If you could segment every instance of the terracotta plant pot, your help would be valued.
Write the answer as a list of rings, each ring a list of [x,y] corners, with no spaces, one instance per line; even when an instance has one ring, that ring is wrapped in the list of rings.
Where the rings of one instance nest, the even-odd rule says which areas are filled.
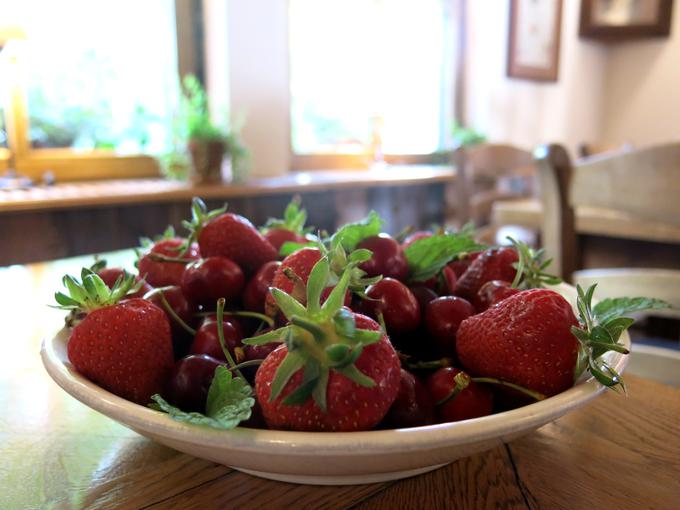
[[[222,173],[223,160],[227,147],[226,143],[222,140],[200,140],[194,139],[189,141],[188,146],[191,158],[192,165],[191,174],[191,180],[196,183],[209,183],[222,182],[223,178]]]

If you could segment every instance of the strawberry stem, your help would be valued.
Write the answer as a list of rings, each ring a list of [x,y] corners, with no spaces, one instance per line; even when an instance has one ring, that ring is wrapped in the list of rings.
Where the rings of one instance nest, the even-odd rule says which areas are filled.
[[[223,297],[217,300],[217,309],[216,313],[217,317],[217,324],[218,338],[223,352],[228,362],[230,370],[235,371],[239,377],[240,377],[245,381],[247,381],[239,369],[231,354],[226,346],[223,324],[225,300]]]
[[[157,288],[150,291],[144,295],[144,299],[149,299],[158,293],[161,302],[167,314],[171,316],[178,324],[183,329],[193,336],[196,334],[196,330],[192,328],[184,321],[179,317],[170,304],[167,300],[163,292],[165,288]]]

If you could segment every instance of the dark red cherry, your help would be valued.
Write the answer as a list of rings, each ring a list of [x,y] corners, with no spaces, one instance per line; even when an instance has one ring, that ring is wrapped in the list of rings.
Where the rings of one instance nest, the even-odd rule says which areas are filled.
[[[167,261],[163,261],[154,259],[153,255],[158,255],[170,258],[178,258],[184,260],[195,260],[200,257],[198,245],[194,243],[184,254],[181,250],[186,240],[179,238],[173,238],[171,239],[164,239],[155,243],[149,252],[140,257],[138,265],[139,275],[145,279],[147,283],[154,287],[160,287],[174,285],[179,285],[187,262]]]
[[[485,416],[491,414],[493,409],[493,393],[483,385],[478,384],[466,377],[467,387],[456,392],[458,384],[454,377],[462,371],[453,367],[445,367],[437,370],[426,380],[426,386],[433,399],[439,422],[453,422]]]
[[[513,288],[511,282],[500,280],[491,280],[482,285],[478,292],[474,303],[477,313],[480,313],[508,297],[519,292],[519,288]]]
[[[205,306],[214,307],[217,300],[224,297],[228,303],[240,298],[245,284],[245,277],[240,267],[228,258],[219,256],[213,256],[188,264],[181,279],[182,290],[187,297],[197,303]]]
[[[472,262],[483,252],[481,251],[467,253],[465,256],[464,256],[449,263],[447,266],[454,271],[457,277],[460,278],[467,269]]]
[[[400,428],[413,427],[427,425],[434,423],[436,418],[433,400],[431,396],[419,379],[405,369],[401,369],[400,386],[397,396],[384,419],[383,424],[389,428]]]
[[[177,360],[187,354],[189,346],[192,341],[192,335],[183,328],[171,313],[169,313],[160,296],[161,291],[169,306],[182,321],[190,327],[195,327],[196,321],[194,315],[198,309],[194,303],[188,300],[178,286],[171,286],[158,289],[153,292],[148,299],[162,309],[165,313],[171,328],[174,353]]]
[[[224,363],[210,356],[203,355],[191,355],[183,358],[176,362],[167,386],[167,400],[184,411],[195,411],[204,413],[208,391],[212,382],[216,368]]]
[[[226,357],[221,347],[218,334],[217,321],[211,317],[207,317],[196,333],[190,349],[191,354],[206,354],[222,361],[226,361]],[[241,348],[243,335],[240,328],[236,323],[225,319],[223,322],[223,328],[226,346],[233,358],[237,358],[236,348]]]
[[[265,233],[264,236],[274,247],[278,253],[285,242],[306,243],[307,239],[303,236],[296,233],[290,230],[282,228],[272,228]]]
[[[370,299],[363,300],[360,312],[377,319],[382,314],[388,334],[402,334],[410,332],[416,329],[420,322],[420,307],[418,301],[406,285],[393,278],[384,278],[378,282],[368,287],[366,294]]]
[[[437,298],[438,296],[435,291],[428,287],[422,284],[415,285],[411,285],[409,288],[418,301],[421,311],[425,309],[428,303]]]
[[[402,281],[406,279],[408,275],[408,264],[401,247],[398,242],[386,234],[382,234],[364,239],[358,244],[357,248],[368,249],[373,253],[372,258],[361,264],[360,268],[366,272],[369,277],[381,275]]]
[[[456,333],[461,322],[475,313],[474,307],[466,300],[462,298],[454,296],[444,296],[433,300],[426,306],[424,314],[424,323],[427,331],[441,356],[448,356],[450,357],[455,355],[455,343]]]
[[[243,303],[246,310],[260,313],[264,313],[264,305],[267,294],[277,268],[281,265],[281,261],[271,261],[264,264],[248,282],[243,293]]]

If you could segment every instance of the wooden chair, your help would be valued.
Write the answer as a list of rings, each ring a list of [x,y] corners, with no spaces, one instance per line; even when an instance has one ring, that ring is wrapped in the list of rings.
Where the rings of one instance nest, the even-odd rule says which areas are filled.
[[[483,143],[475,146],[458,148],[453,154],[453,160],[458,172],[454,195],[451,201],[455,203],[453,214],[456,223],[460,226],[470,221],[477,227],[481,237],[491,243],[499,241],[506,236],[498,231],[508,230],[532,244],[536,244],[538,230],[540,225],[535,223],[510,226],[495,224],[492,219],[492,207],[495,202],[518,199],[532,196],[535,191],[535,166],[531,152],[513,146],[502,144]]]
[[[680,227],[680,142],[641,150],[592,158],[572,164],[566,150],[558,145],[539,147],[535,152],[540,184],[543,213],[542,240],[548,256],[553,257],[553,269],[566,280],[586,287],[598,282],[595,298],[627,296],[648,296],[663,299],[671,304],[672,309],[655,311],[653,316],[662,316],[666,322],[673,323],[672,331],[680,331],[675,320],[680,320],[680,244],[670,245],[649,243],[643,253],[635,253],[635,244],[619,244],[616,249],[627,251],[631,261],[642,267],[630,267],[581,269],[587,244],[584,236],[578,236],[575,227],[575,208],[597,207],[618,211],[644,222],[658,223],[667,227]],[[634,342],[629,371],[665,383],[680,386],[680,344],[667,343],[673,349],[646,345]],[[611,251],[602,261],[617,261],[621,258]],[[661,248],[670,249],[672,255],[658,258]]]

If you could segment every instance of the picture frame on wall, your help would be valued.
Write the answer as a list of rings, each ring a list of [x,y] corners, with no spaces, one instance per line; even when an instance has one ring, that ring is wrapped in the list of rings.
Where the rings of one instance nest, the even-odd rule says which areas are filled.
[[[562,0],[510,0],[509,35],[507,61],[507,77],[538,81],[556,82],[558,78],[561,26]]]
[[[580,37],[605,40],[623,40],[648,37],[666,37],[670,35],[673,0],[581,0],[581,6],[579,32]]]

